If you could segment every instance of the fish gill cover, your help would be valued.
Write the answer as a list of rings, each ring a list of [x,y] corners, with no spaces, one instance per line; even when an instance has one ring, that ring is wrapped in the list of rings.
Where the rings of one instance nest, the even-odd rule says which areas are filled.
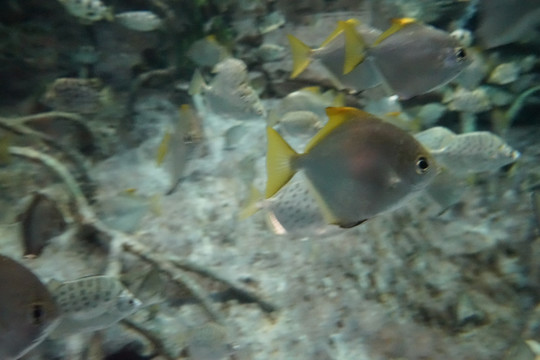
[[[332,0],[185,0],[31,0],[23,1],[3,1],[0,16],[0,255],[0,347],[0,358],[51,359],[121,358],[168,359],[505,359],[532,360],[540,356],[538,257],[540,253],[539,42],[537,34],[540,4],[537,0]]]

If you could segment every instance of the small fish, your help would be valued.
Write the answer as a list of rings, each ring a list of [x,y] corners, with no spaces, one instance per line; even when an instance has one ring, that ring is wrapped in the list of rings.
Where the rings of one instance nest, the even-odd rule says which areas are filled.
[[[303,170],[313,190],[312,192],[327,222],[346,228],[355,226],[380,213],[397,208],[415,194],[427,187],[434,178],[438,170],[435,160],[422,145],[405,131],[370,114],[354,108],[327,108],[328,122],[311,140],[302,154],[296,153],[273,128],[267,128],[268,139],[267,168],[268,179],[265,197],[270,198],[280,190],[293,176],[299,170]]]
[[[59,311],[52,296],[36,275],[19,263],[5,256],[0,255],[0,359],[7,360],[18,359],[44,340],[47,335],[57,326],[59,319]]]
[[[479,25],[476,34],[482,46],[487,49],[520,41],[525,42],[537,37],[538,33],[535,29],[540,23],[540,2],[537,0],[480,0],[478,5]]]
[[[269,126],[277,126],[286,135],[294,137],[311,137],[319,130],[323,127],[323,123],[320,117],[312,111],[293,111],[285,113],[280,119],[275,112],[269,112],[268,121]]]
[[[476,173],[496,170],[506,165],[513,163],[520,157],[520,153],[512,148],[500,137],[488,131],[480,131],[457,135],[454,139],[440,149],[431,151],[431,153],[439,163],[452,171],[455,175],[459,174]]]
[[[310,111],[321,117],[327,116],[325,112],[326,107],[337,107],[344,106],[344,95],[331,90],[322,93],[320,87],[313,86],[315,87],[306,87],[289,94],[280,101],[277,110],[278,115],[282,116],[286,113],[294,111]]]
[[[501,167],[514,162],[519,158],[520,154],[496,135],[489,132],[474,132],[457,135],[445,127],[433,127],[415,135],[416,139],[429,150],[441,168],[440,172],[427,190],[427,194],[431,197],[445,209],[457,203],[465,191],[467,185],[466,180],[469,175],[487,171],[495,171]]]
[[[70,14],[81,19],[82,20],[89,23],[97,21],[104,19],[111,21],[113,20],[113,16],[111,8],[104,5],[102,1],[98,0],[58,0],[66,9]]]
[[[228,58],[216,65],[212,71],[217,74],[213,79],[210,84],[206,84],[200,72],[196,71],[191,82],[189,94],[194,95],[202,92],[205,100],[212,112],[221,115],[238,119],[246,119],[266,116],[266,112],[260,101],[257,93],[249,84],[247,68],[244,62],[238,59]]]
[[[48,286],[62,314],[61,322],[51,335],[56,338],[77,333],[95,331],[109,327],[138,310],[142,304],[117,278],[106,276],[89,276],[77,280],[62,282],[52,280]]]
[[[329,35],[319,48],[312,49],[301,41],[292,35],[288,35],[291,50],[293,59],[293,70],[290,77],[294,79],[307,68],[313,59],[320,60],[333,76],[332,81],[338,89],[353,89],[358,91],[374,87],[381,84],[381,77],[373,67],[371,60],[368,60],[359,64],[351,71],[344,75],[345,70],[344,66],[346,59],[345,47],[346,43],[345,34],[345,29],[351,26],[356,28],[366,42],[371,43],[375,41],[380,35],[380,31],[364,26],[354,19],[350,19],[346,21],[340,21],[333,33]]]
[[[74,112],[84,114],[91,114],[96,113],[101,110],[103,106],[109,103],[111,98],[110,89],[103,87],[102,82],[98,79],[61,78],[54,81],[48,88],[42,100],[44,104],[53,108],[58,111]]]
[[[390,91],[405,99],[428,92],[447,83],[458,75],[469,63],[465,50],[456,39],[446,32],[427,25],[421,24],[410,18],[393,19],[392,26],[372,42],[365,39],[363,33],[357,29],[357,22],[352,19],[338,22],[338,27],[334,32],[325,42],[322,47],[335,48],[334,52],[342,55],[333,58],[345,60],[339,63],[342,68],[342,74],[346,75],[353,72],[357,67],[361,66],[362,70],[379,75],[378,79],[374,79],[372,74],[372,83],[367,86],[362,83],[354,85],[353,89],[360,90],[377,85],[382,83]],[[303,68],[307,67],[310,52],[305,49],[298,51],[299,45],[291,43],[295,68],[292,75],[297,74]],[[365,61],[370,61],[371,67],[364,68]],[[328,68],[332,73],[336,74],[336,69]],[[328,67],[328,62],[322,61]],[[357,74],[353,73],[356,80]]]
[[[36,257],[40,255],[44,248],[52,238],[62,233],[66,227],[66,223],[62,214],[59,210],[55,201],[43,194],[39,193],[35,193],[27,209],[20,216],[25,257]]]
[[[249,197],[239,213],[239,219],[243,220],[251,216],[260,210],[264,211],[266,222],[270,230],[277,235],[306,236],[312,236],[327,235],[341,229],[328,224],[325,219],[315,198],[312,193],[307,180],[303,173],[298,173],[272,197],[267,200],[253,185]]]
[[[209,35],[194,42],[189,48],[187,52],[187,57],[200,66],[213,67],[220,62],[232,55],[226,47],[219,43],[215,35]]]
[[[227,329],[223,326],[216,323],[209,323],[190,329],[187,334],[187,349],[190,359],[203,360],[219,360],[227,358],[231,354],[232,350],[229,344]]]
[[[135,31],[146,32],[153,31],[159,29],[163,26],[163,20],[157,15],[150,11],[130,11],[126,12],[115,14],[115,19],[122,25],[127,28]]]

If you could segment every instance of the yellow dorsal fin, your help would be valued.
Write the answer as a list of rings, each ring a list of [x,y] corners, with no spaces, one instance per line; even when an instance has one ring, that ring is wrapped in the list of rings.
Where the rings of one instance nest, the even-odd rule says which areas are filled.
[[[310,57],[312,49],[294,36],[289,34],[288,39],[290,44],[293,61],[293,70],[291,74],[291,79],[295,78],[307,68],[311,61]]]
[[[363,117],[369,114],[361,110],[355,108],[349,107],[327,107],[326,112],[329,119],[325,126],[312,138],[305,148],[305,153],[309,152],[312,148],[331,133],[338,127],[344,123],[354,118]]]
[[[267,177],[268,177],[265,195],[266,198],[270,198],[280,190],[293,176],[295,172],[291,165],[291,160],[298,155],[282,137],[277,131],[270,127],[267,127],[268,147],[266,164],[267,170]]]
[[[321,92],[321,90],[319,86],[308,86],[310,87],[305,87],[300,90],[303,91],[307,91],[316,94],[320,94]]]
[[[259,203],[263,198],[262,193],[251,183],[250,189],[250,193],[248,197],[242,205],[239,213],[238,214],[238,220],[244,220],[253,215],[260,209]]]
[[[352,71],[356,66],[364,61],[365,57],[365,50],[366,46],[364,41],[360,34],[356,31],[355,26],[351,23],[346,21],[344,22],[340,22],[344,30],[345,34],[345,60],[344,64],[343,73],[346,74]]]
[[[320,46],[321,48],[326,46],[327,45],[331,42],[344,31],[344,24],[349,24],[355,27],[359,25],[360,21],[356,19],[349,19],[345,21],[338,21],[338,24],[334,31],[326,38]]]
[[[396,19],[392,19],[392,23],[391,27],[381,34],[375,41],[371,46],[375,46],[379,44],[384,40],[395,33],[402,29],[406,26],[416,22],[416,20],[412,18],[400,18]]]

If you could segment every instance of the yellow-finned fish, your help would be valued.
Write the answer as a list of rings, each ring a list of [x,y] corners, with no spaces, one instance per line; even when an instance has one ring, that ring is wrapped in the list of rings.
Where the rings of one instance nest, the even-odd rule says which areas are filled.
[[[276,130],[267,127],[268,141],[267,166],[268,179],[265,197],[269,198],[278,192],[292,177],[298,170],[303,170],[315,197],[327,222],[346,228],[355,226],[380,213],[397,208],[413,195],[426,188],[437,174],[438,167],[430,154],[415,138],[405,131],[370,114],[358,109],[348,107],[334,108],[327,108],[329,121],[309,142],[304,153],[298,154],[286,143]]]
[[[40,343],[54,328],[58,323],[60,314],[54,300],[49,292],[36,275],[19,263],[5,256],[0,255],[0,360],[11,360],[18,359]]]
[[[393,19],[390,28],[373,40],[366,36],[367,32],[359,27],[359,22],[353,19],[338,22],[338,26],[319,49],[312,50],[299,40],[289,35],[293,57],[293,78],[302,72],[309,64],[311,57],[319,58],[341,83],[356,90],[360,90],[383,84],[392,92],[405,99],[428,92],[448,82],[458,75],[470,62],[463,47],[450,34],[431,26],[419,23],[410,18]]]

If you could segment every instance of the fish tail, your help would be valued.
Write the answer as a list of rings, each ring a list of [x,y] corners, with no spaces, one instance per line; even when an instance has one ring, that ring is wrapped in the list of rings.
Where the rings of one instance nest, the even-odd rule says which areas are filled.
[[[365,58],[365,53],[366,45],[364,40],[360,34],[356,31],[354,23],[349,21],[340,21],[339,25],[343,30],[345,34],[345,59],[343,71],[343,74],[347,74],[356,68],[359,64],[363,62]]]
[[[307,68],[311,61],[310,57],[312,49],[294,36],[289,34],[288,39],[290,44],[293,60],[293,70],[291,75],[291,79],[295,78]]]
[[[193,96],[199,94],[204,86],[206,86],[204,79],[202,75],[198,69],[196,69],[193,75],[188,91],[189,95]]]
[[[259,203],[263,198],[262,193],[252,184],[250,187],[250,193],[248,197],[242,206],[240,211],[238,214],[238,220],[244,220],[250,217],[260,210]]]
[[[293,176],[295,172],[291,165],[291,160],[298,155],[282,137],[277,131],[270,127],[267,127],[268,147],[266,164],[268,177],[265,195],[266,198],[270,198],[278,192]]]

